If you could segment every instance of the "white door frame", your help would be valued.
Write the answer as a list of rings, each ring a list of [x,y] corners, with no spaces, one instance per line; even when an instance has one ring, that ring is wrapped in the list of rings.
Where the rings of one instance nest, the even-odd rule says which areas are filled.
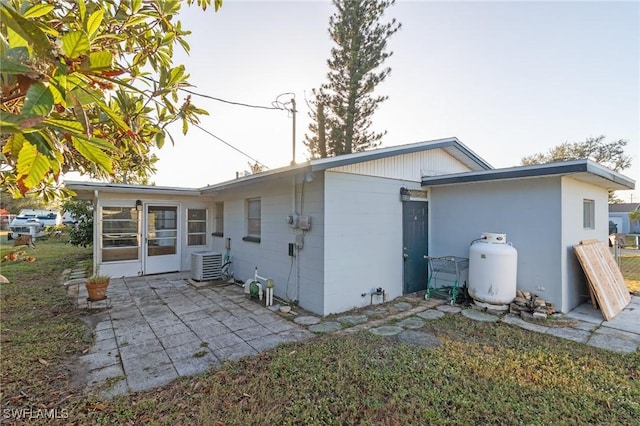
[[[143,204],[142,233],[143,240],[142,249],[144,275],[156,274],[177,271],[181,271],[182,229],[182,209],[180,203],[170,202],[151,202]],[[169,213],[164,217],[157,220],[151,220],[150,211],[161,211],[162,206],[168,208],[164,211]],[[174,217],[170,214],[175,208],[175,213]],[[162,229],[155,229],[158,225]]]

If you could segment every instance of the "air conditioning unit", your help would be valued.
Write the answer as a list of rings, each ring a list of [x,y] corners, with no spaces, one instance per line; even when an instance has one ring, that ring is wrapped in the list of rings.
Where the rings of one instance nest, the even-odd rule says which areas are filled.
[[[201,251],[192,253],[191,260],[191,279],[198,281],[204,281],[217,280],[222,278],[222,262],[223,254],[213,251]]]

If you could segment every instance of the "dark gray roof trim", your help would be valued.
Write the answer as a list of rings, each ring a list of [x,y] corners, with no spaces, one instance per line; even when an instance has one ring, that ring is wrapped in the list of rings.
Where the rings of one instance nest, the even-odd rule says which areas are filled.
[[[421,142],[405,145],[384,148],[322,159],[312,160],[311,165],[312,171],[323,170],[331,168],[354,164],[359,162],[376,160],[388,157],[441,148],[455,148],[463,153],[477,167],[484,170],[493,168],[490,164],[485,161],[454,137],[452,138]]]
[[[75,191],[92,191],[96,190],[106,192],[125,192],[129,193],[150,194],[154,193],[170,195],[200,195],[201,191],[197,189],[173,187],[169,187],[146,185],[118,184],[99,182],[71,181],[65,181],[64,183],[65,187]]]
[[[490,170],[429,177],[422,177],[422,186],[433,186],[501,180],[551,176],[558,175],[564,175],[580,173],[589,173],[614,183],[618,186],[622,186],[631,189],[635,189],[635,181],[589,160],[572,160],[574,161],[561,162]]]
[[[320,159],[313,160],[260,173],[200,188],[203,194],[213,193],[233,187],[237,187],[274,176],[282,177],[302,171],[303,173],[328,170],[332,168],[400,155],[441,148],[446,150],[457,159],[470,167],[484,170],[492,169],[492,166],[460,142],[456,137],[382,148],[373,150]],[[460,155],[454,155],[456,151]]]
[[[456,159],[472,169],[478,170],[489,170],[493,167],[463,144],[456,137],[388,147],[334,157],[313,160],[279,168],[199,188],[180,188],[132,185],[70,181],[64,184],[72,190],[88,191],[97,189],[112,192],[122,191],[144,193],[180,194],[185,195],[214,195],[219,192],[231,188],[236,188],[274,178],[284,178],[298,174],[325,170],[337,167],[401,155],[442,148]]]

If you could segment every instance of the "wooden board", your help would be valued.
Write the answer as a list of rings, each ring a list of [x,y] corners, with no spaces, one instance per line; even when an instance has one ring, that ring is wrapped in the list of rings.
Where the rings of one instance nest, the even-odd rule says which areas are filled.
[[[625,283],[621,272],[610,251],[607,243],[594,240],[588,240],[574,246],[574,250],[583,269],[587,278],[590,290],[602,312],[603,316],[607,321],[612,319],[617,315],[630,303],[631,299],[630,294]]]

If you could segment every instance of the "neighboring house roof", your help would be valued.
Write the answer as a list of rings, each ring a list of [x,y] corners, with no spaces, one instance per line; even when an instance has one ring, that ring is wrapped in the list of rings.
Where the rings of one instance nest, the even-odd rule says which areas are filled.
[[[626,190],[635,188],[635,181],[590,160],[573,160],[569,161],[507,168],[460,173],[433,177],[423,177],[422,186],[435,186],[466,183],[532,178],[554,176],[571,176],[576,179],[597,185],[610,190]]]
[[[609,212],[612,213],[627,213],[640,209],[640,203],[617,203],[615,204],[609,204]]]

